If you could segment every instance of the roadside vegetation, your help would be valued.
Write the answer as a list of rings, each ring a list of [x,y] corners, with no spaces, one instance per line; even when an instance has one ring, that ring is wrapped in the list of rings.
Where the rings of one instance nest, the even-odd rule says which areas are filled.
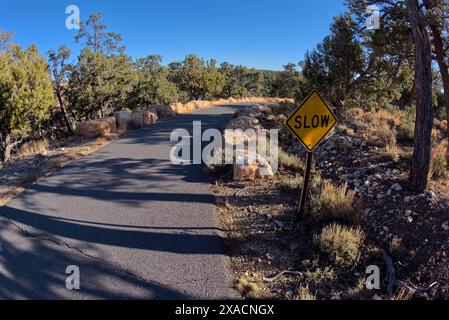
[[[184,60],[172,62],[163,66],[163,58],[155,53],[135,60],[126,54],[126,49],[121,43],[122,39],[121,35],[110,31],[103,23],[101,14],[95,13],[81,23],[81,28],[75,39],[84,46],[74,64],[69,64],[72,58],[70,49],[63,45],[44,54],[40,53],[35,45],[25,49],[13,42],[13,33],[0,31],[0,162],[5,164],[18,154],[22,144],[32,141],[48,140],[50,144],[73,135],[78,124],[85,121],[106,118],[119,111],[144,110],[155,105],[172,105],[175,111],[188,112],[211,103],[206,101],[232,102],[231,98],[240,100],[261,97],[283,97],[293,98],[292,87],[297,84],[290,79],[300,77],[295,65],[288,66],[284,72],[261,71],[242,66],[236,66],[226,62],[219,65],[214,59],[205,60],[193,54],[186,56]]]
[[[257,283],[257,297],[280,299],[372,299],[376,300],[449,299],[449,244],[447,240],[449,233],[449,152],[448,148],[449,82],[445,45],[449,40],[446,35],[448,6],[445,1],[386,1],[348,0],[347,12],[335,18],[331,26],[329,35],[300,61],[301,73],[294,90],[295,104],[283,103],[272,107],[272,116],[261,116],[257,119],[267,128],[279,128],[280,170],[270,179],[239,180],[234,182],[222,167],[211,176],[227,177],[218,179],[213,189],[220,203],[225,202],[226,206],[219,205],[218,212],[227,235],[226,244],[237,279],[243,275],[248,283]],[[338,114],[339,125],[314,154],[315,166],[313,170],[307,211],[303,221],[297,221],[298,194],[303,182],[305,150],[283,125],[282,117],[290,115],[311,89],[319,89]],[[368,31],[365,27],[367,5],[379,3],[384,13],[379,30]],[[379,266],[381,279],[381,290],[368,290],[366,283],[368,266]],[[246,298],[252,298],[251,293],[235,288]]]

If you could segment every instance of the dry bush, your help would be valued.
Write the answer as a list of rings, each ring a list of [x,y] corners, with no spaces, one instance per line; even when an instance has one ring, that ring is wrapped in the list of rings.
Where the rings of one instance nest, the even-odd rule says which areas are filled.
[[[242,296],[252,299],[257,299],[261,298],[262,294],[262,290],[257,282],[251,281],[245,276],[243,276],[235,282],[235,289],[239,292],[240,292]]]
[[[352,137],[356,134],[355,133],[353,129],[348,127],[346,124],[342,124],[338,126],[337,129],[338,132],[349,136]]]
[[[295,300],[304,301],[312,301],[316,300],[316,296],[310,292],[308,286],[300,286],[299,290],[298,288],[298,293],[296,297],[295,295]]]
[[[384,123],[388,124],[391,128],[394,128],[400,125],[401,121],[401,114],[399,113],[394,112],[390,112],[386,110],[379,110],[378,112],[374,112],[366,113],[364,117],[364,120],[371,124],[376,125]]]
[[[370,126],[367,135],[368,142],[372,145],[379,147],[385,147],[389,145],[396,145],[396,130],[388,125],[384,123],[374,126]]]
[[[436,129],[440,131],[441,136],[445,136],[447,133],[447,120],[441,120],[435,119],[434,121],[434,125]]]
[[[317,286],[319,286],[323,284],[324,283],[328,283],[333,281],[336,279],[336,275],[334,270],[332,268],[328,267],[323,268],[317,267],[313,271],[309,270],[305,272],[305,278],[308,283],[311,283]]]
[[[324,227],[320,234],[314,236],[314,240],[322,252],[328,255],[330,259],[336,264],[343,267],[351,267],[357,259],[362,245],[365,238],[364,232],[359,228],[350,228],[335,224]]]
[[[433,128],[431,132],[431,136],[433,141],[437,140],[440,136],[440,131],[434,128]]]
[[[287,175],[289,176],[284,176],[280,183],[280,187],[284,190],[288,192],[295,190],[298,190],[299,188],[303,183],[303,179],[301,176],[297,175]]]
[[[395,162],[397,162],[400,158],[401,151],[397,144],[390,144],[386,146],[385,149],[384,153],[386,157]]]
[[[279,152],[278,154],[279,160],[279,164],[285,169],[290,170],[296,172],[303,170],[304,166],[303,162],[298,156],[291,154],[288,153],[279,148]]]
[[[436,180],[445,179],[449,179],[449,169],[448,142],[444,141],[434,147],[432,151],[431,167],[430,172],[430,179]]]
[[[404,114],[398,127],[397,128],[397,139],[403,141],[412,141],[414,140],[415,128],[415,120],[413,115],[411,114]]]
[[[48,153],[49,147],[49,143],[47,139],[41,139],[39,140],[31,141],[23,144],[19,149],[18,151],[18,155],[21,156],[37,155],[38,154],[46,155]]]
[[[350,108],[345,111],[345,118],[351,122],[363,119],[365,112],[363,109],[359,108]]]
[[[348,189],[347,183],[339,187],[327,181],[322,184],[321,190],[316,195],[312,197],[312,205],[314,216],[320,218],[327,220],[330,219],[335,219],[344,220],[354,224],[359,224],[361,220],[362,214],[361,208],[356,200],[355,192]]]

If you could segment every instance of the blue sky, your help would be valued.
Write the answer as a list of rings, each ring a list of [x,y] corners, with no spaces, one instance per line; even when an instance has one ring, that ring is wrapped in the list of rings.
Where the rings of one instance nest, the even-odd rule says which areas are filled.
[[[104,14],[104,20],[109,30],[123,34],[123,43],[127,48],[126,52],[134,57],[141,57],[151,54],[161,54],[164,58],[164,63],[182,59],[187,54],[194,53],[206,59],[215,58],[220,62],[225,61],[235,64],[241,64],[262,69],[280,70],[284,64],[301,60],[307,50],[312,48],[328,34],[332,18],[345,10],[342,0],[208,0],[120,0],[12,0],[4,1],[0,15],[0,29],[14,32],[14,41],[24,46],[35,42],[42,54],[65,43],[76,55],[81,47],[74,42],[75,30],[68,31],[65,26],[66,15],[65,10],[68,5],[76,5],[80,8],[82,20],[86,19],[91,12],[100,12]]]

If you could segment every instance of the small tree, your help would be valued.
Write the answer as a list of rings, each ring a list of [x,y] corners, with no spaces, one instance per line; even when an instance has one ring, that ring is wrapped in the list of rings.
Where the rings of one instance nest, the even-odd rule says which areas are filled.
[[[101,13],[95,13],[90,15],[89,20],[80,22],[80,29],[78,33],[75,37],[75,41],[79,42],[84,39],[85,43],[85,46],[89,48],[96,53],[103,53],[107,55],[113,54],[115,52],[123,52],[125,48],[119,44],[122,40],[121,35],[113,32],[106,32],[107,27],[102,21],[102,17],[103,17]]]
[[[67,60],[70,55],[70,50],[65,46],[61,46],[56,53],[55,49],[48,52],[50,66],[50,70],[52,74],[53,78],[53,86],[55,94],[58,100],[62,116],[67,128],[69,134],[73,134],[73,129],[68,117],[66,109],[64,105],[63,96],[64,85],[68,84],[67,83],[67,79],[71,66],[66,64]]]
[[[280,72],[275,81],[273,85],[274,89],[274,95],[278,97],[287,98],[294,98],[302,96],[301,88],[303,81],[301,73],[297,70],[297,66],[293,63],[289,63],[286,65],[284,65],[284,71]]]
[[[137,82],[129,96],[127,104],[132,109],[137,108],[145,108],[151,105],[158,104],[168,104],[176,102],[179,100],[179,94],[176,85],[167,79],[168,74],[168,70],[161,65],[162,57],[158,55],[151,55],[143,59],[138,60],[135,66],[138,78]]]
[[[48,65],[44,57],[41,56],[34,45],[30,46],[26,51],[22,50],[20,46],[12,45],[0,54],[0,120],[1,142],[1,155],[3,163],[9,161],[11,157],[12,141],[13,137],[19,137],[40,129],[40,124],[49,118],[51,108],[54,102],[53,90],[50,76],[48,72]]]
[[[74,67],[69,79],[67,94],[67,99],[72,109],[76,112],[78,120],[102,117],[110,113],[123,107],[123,104],[133,88],[136,80],[136,75],[133,71],[131,58],[123,54],[107,56],[99,52],[95,52],[85,47],[78,58],[78,64]]]
[[[170,80],[176,84],[180,90],[186,92],[190,100],[197,100],[217,97],[222,90],[224,83],[224,77],[218,70],[216,67],[216,61],[213,60],[206,62],[195,55],[191,54],[186,57],[183,62],[174,62],[169,65],[170,75],[169,73]]]
[[[319,44],[315,50],[307,53],[304,62],[302,62],[303,75],[305,79],[306,91],[315,88],[325,92],[337,110],[338,115],[342,114],[345,101],[366,79],[372,76],[373,68],[376,57],[374,54],[368,59],[358,38],[358,30],[357,25],[350,15],[346,14],[341,16],[336,17],[331,28],[331,35],[326,37],[321,44]]]

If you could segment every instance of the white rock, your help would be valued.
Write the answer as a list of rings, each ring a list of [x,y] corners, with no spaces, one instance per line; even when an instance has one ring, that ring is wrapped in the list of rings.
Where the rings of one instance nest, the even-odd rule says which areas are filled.
[[[392,190],[397,191],[402,191],[402,188],[400,184],[398,183],[394,184],[391,188]]]
[[[449,232],[449,222],[447,222],[442,225],[443,230],[446,230],[444,231]]]

